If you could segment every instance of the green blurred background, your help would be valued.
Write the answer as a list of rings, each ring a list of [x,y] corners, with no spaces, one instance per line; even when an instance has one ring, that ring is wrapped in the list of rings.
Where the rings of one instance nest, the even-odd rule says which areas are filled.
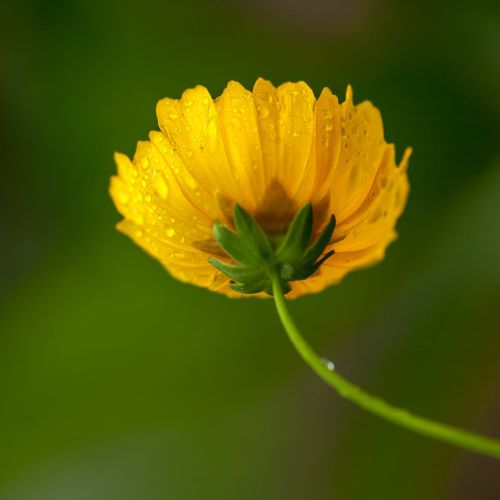
[[[387,139],[396,143],[400,156],[406,144],[414,147],[410,176],[412,190],[407,209],[398,226],[400,236],[379,266],[348,276],[341,285],[292,303],[292,312],[315,348],[335,361],[338,370],[367,389],[421,414],[491,435],[500,435],[499,306],[500,282],[498,218],[500,194],[500,14],[497,2],[402,2],[395,0],[356,0],[122,1],[2,0],[0,7],[0,490],[1,500],[322,499],[357,500],[500,499],[500,467],[493,461],[415,436],[376,419],[340,399],[312,374],[288,343],[269,301],[228,299],[172,280],[157,263],[113,229],[119,218],[107,194],[109,178],[114,172],[113,150],[133,154],[136,142],[156,127],[154,105],[163,96],[178,97],[184,88],[202,83],[217,96],[230,78],[250,87],[259,75],[278,83],[303,79],[318,93],[324,85],[343,97],[347,83],[353,84],[355,100],[371,99],[383,112]]]

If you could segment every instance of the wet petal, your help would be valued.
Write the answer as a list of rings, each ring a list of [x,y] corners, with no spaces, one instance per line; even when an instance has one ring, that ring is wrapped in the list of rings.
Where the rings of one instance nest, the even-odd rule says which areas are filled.
[[[138,143],[133,163],[126,155],[116,154],[115,158],[118,168],[118,175],[111,179],[110,194],[118,210],[125,218],[118,226],[119,230],[131,237],[136,243],[163,263],[182,262],[206,266],[207,255],[192,243],[211,238],[211,221],[188,201],[180,189],[169,167],[153,144],[147,141]]]
[[[310,166],[311,178],[314,183],[312,189],[311,197],[315,200],[321,200],[328,194],[329,196],[335,170],[338,163],[341,144],[341,109],[336,96],[331,93],[330,89],[324,88],[315,106],[315,127],[314,148],[313,153],[310,159]]]
[[[253,212],[257,207],[265,191],[264,170],[262,160],[262,154],[257,125],[257,114],[253,102],[252,93],[236,82],[230,82],[219,99],[215,103],[218,116],[218,124],[230,170],[239,187],[238,203]]]
[[[179,180],[186,188],[200,192],[204,191],[211,199],[215,210],[216,206],[214,198],[216,192],[222,192],[231,199],[238,199],[240,195],[240,190],[232,169],[227,159],[218,119],[216,107],[207,89],[201,85],[184,92],[180,100],[166,98],[161,100],[157,105],[157,115],[160,128],[169,147],[164,151],[176,156],[180,159],[179,172]]]
[[[386,147],[383,158],[376,173],[375,177],[366,196],[358,208],[349,218],[345,219],[338,224],[334,237],[343,239],[334,246],[337,252],[348,251],[354,251],[370,247],[378,243],[386,246],[393,239],[395,223],[401,214],[407,199],[409,188],[406,171],[411,150],[407,148],[399,167],[395,164],[395,147],[391,145]]]
[[[355,210],[365,198],[371,186],[385,149],[382,120],[379,111],[370,102],[366,101],[356,106],[352,103],[352,92],[349,87],[346,100],[341,106],[341,140],[339,157],[334,172],[331,187],[331,207],[336,216],[338,221],[341,221]]]
[[[304,182],[308,181],[307,176],[314,135],[314,111],[315,99],[311,89],[303,82],[283,84],[276,89],[270,82],[260,79],[256,83],[253,90],[254,101],[257,112],[257,122],[263,157],[263,163],[266,174],[268,184],[275,180],[282,185],[289,195],[295,198],[298,204],[304,204],[310,191],[300,189]]]

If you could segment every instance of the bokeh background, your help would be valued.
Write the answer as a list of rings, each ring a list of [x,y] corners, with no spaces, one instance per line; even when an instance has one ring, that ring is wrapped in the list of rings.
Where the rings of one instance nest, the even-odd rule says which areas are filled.
[[[396,404],[433,418],[489,434],[500,436],[499,302],[500,280],[498,219],[500,194],[500,14],[497,2],[461,2],[377,0],[117,1],[3,0],[0,4],[0,494],[1,500],[375,499],[500,499],[500,466],[491,460],[419,437],[376,419],[339,398],[312,374],[288,343],[270,302],[252,299],[235,301],[172,280],[159,265],[113,228],[119,218],[107,194],[115,149],[132,155],[136,142],[156,127],[154,108],[159,97],[179,97],[183,89],[201,83],[217,96],[231,78],[250,86],[259,75],[276,82],[304,79],[318,95],[324,85],[343,97],[347,83],[352,83],[356,102],[368,98],[382,109],[387,139],[396,143],[400,155],[407,144],[414,147],[410,171],[412,189],[408,207],[398,226],[400,236],[379,266],[348,276],[341,285],[292,303],[291,310],[312,344],[346,376]]]

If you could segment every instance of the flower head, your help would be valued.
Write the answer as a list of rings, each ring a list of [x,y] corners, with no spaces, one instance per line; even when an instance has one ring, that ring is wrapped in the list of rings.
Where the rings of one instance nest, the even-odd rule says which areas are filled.
[[[306,243],[309,247],[322,238],[324,243],[314,269],[298,278],[297,270],[284,269],[291,277],[291,298],[318,291],[339,281],[349,271],[370,265],[382,259],[387,246],[395,237],[395,224],[404,207],[409,189],[406,168],[411,149],[406,150],[400,165],[396,165],[394,145],[385,143],[380,112],[368,100],[354,106],[350,86],[343,104],[326,87],[317,100],[305,82],[286,83],[276,88],[266,80],[258,79],[251,92],[236,82],[230,82],[220,97],[214,100],[205,87],[199,86],[185,91],[180,99],[162,99],[156,107],[160,131],[150,132],[149,141],[139,142],[133,160],[122,154],[114,155],[119,174],[111,179],[110,193],[117,208],[124,218],[117,227],[159,261],[172,275],[180,280],[233,296],[240,295],[224,268],[236,264],[233,254],[222,249],[220,238],[222,227],[234,235],[236,211],[256,223],[276,251],[299,214],[311,224]]]

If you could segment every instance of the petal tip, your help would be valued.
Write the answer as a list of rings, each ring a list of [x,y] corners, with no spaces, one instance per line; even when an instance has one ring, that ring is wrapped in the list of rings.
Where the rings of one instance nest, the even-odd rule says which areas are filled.
[[[124,160],[129,158],[124,154],[120,152],[115,151],[113,154],[113,159],[115,163],[118,163]]]
[[[259,76],[256,81],[255,80],[254,86],[262,84],[272,85],[272,83],[271,81],[266,79],[263,77]]]
[[[346,91],[346,95],[345,100],[349,102],[352,102],[353,100],[353,90],[351,84],[348,84],[347,87]]]
[[[328,87],[323,87],[320,94],[320,98],[323,97],[331,97],[333,94],[330,88]]]
[[[410,158],[413,153],[413,148],[411,147],[407,147],[404,152],[400,163],[399,166],[400,169],[405,170],[407,169],[409,161]]]

